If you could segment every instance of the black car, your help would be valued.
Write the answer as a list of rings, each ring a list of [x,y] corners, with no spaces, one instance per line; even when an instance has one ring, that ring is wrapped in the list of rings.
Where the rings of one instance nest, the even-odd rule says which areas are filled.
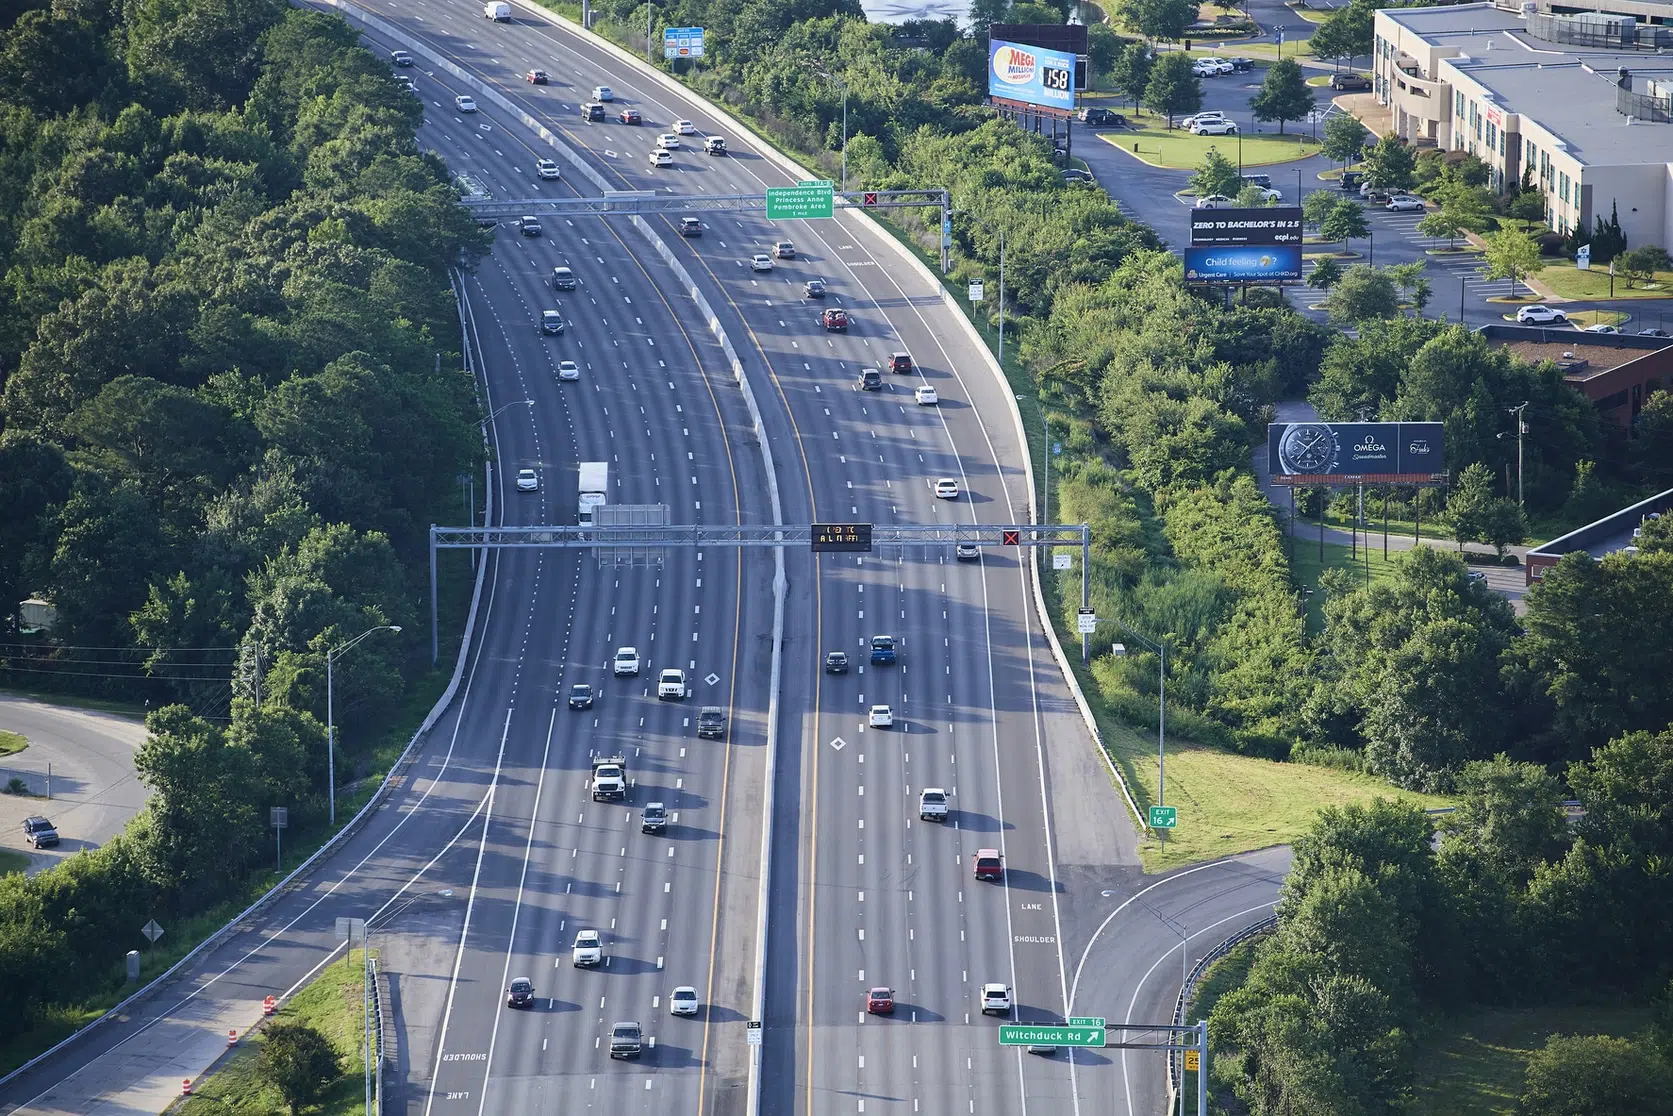
[[[863,369],[859,376],[855,387],[862,391],[877,391],[882,389],[883,383],[880,372],[875,369]]]
[[[1250,72],[1253,67],[1253,60],[1245,57],[1235,57],[1227,59],[1233,67],[1233,72],[1243,73]]]
[[[825,297],[826,291],[826,287],[823,281],[818,279],[812,279],[805,282],[804,287],[804,297],[809,298],[821,298]]]
[[[1364,75],[1348,73],[1338,73],[1330,75],[1329,88],[1338,91],[1367,91],[1373,89],[1373,84],[1370,78]]]
[[[58,846],[60,842],[59,835],[50,820],[42,816],[32,816],[24,819],[23,826],[26,842],[36,849]]]
[[[603,104],[598,102],[588,102],[582,105],[581,114],[586,121],[603,121],[605,117],[605,110]]]
[[[849,672],[849,659],[845,652],[838,650],[829,652],[826,656],[824,662],[824,669],[826,673],[835,674],[844,674]]]
[[[701,235],[704,229],[700,220],[695,217],[688,216],[680,218],[678,230],[682,237],[696,237]]]
[[[543,233],[541,225],[537,218],[530,216],[523,216],[515,222],[521,234],[526,237],[540,237]]]
[[[570,687],[568,702],[570,709],[587,709],[593,706],[595,698],[594,692],[591,686],[587,684],[575,684]]]
[[[1344,171],[1341,176],[1340,187],[1343,192],[1354,192],[1358,190],[1363,177],[1363,172],[1353,171]]]
[[[555,290],[567,291],[576,289],[577,281],[571,268],[563,266],[553,267],[552,276],[552,285]]]
[[[1100,108],[1087,108],[1081,112],[1081,119],[1083,123],[1093,126],[1123,126],[1127,125],[1127,120],[1123,115],[1108,109]]]
[[[513,979],[507,990],[507,1006],[514,1008],[533,1008],[535,999],[533,982],[528,978],[523,977]]]

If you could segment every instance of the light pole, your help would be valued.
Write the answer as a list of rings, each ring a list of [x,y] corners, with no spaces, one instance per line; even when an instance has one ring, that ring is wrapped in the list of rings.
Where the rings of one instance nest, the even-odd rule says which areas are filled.
[[[1517,454],[1517,493],[1519,506],[1524,506],[1523,481],[1523,437],[1527,432],[1528,428],[1523,419],[1523,412],[1529,404],[1527,400],[1519,405],[1506,410],[1516,418]]]
[[[402,626],[385,624],[373,627],[327,652],[328,694],[328,781],[329,823],[335,826],[334,739],[333,666],[335,658],[351,649],[373,633],[384,630],[400,633]]]
[[[1156,652],[1159,656],[1158,773],[1158,792],[1156,805],[1165,806],[1165,642],[1152,640],[1142,635],[1121,621],[1113,620],[1115,624],[1145,647]],[[1114,657],[1123,657],[1128,653],[1123,643],[1112,644],[1111,652]]]

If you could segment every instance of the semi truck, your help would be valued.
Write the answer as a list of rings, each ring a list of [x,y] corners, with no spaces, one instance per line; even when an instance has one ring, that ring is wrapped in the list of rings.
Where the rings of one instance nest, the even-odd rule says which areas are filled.
[[[579,467],[578,504],[579,523],[593,524],[593,509],[607,503],[608,475],[608,462],[580,462]]]

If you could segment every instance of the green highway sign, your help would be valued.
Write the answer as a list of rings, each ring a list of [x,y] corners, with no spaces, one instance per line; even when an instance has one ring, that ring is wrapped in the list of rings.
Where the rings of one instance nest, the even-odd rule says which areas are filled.
[[[800,180],[798,185],[805,187],[817,187],[827,189],[833,189],[833,182],[830,180]]]
[[[1074,1027],[1104,1028],[1106,1023],[1105,1017],[1069,1017],[1067,1026]]]
[[[1047,1045],[1077,1047],[1104,1047],[1106,1034],[1104,1026],[1089,1027],[1021,1025],[1002,1025],[999,1029],[1000,1045]]]
[[[788,220],[832,217],[834,208],[834,192],[831,182],[809,182],[793,187],[769,187],[766,191],[766,215],[769,220]]]
[[[1150,806],[1148,818],[1150,828],[1157,829],[1171,829],[1177,826],[1177,808],[1169,806]]]

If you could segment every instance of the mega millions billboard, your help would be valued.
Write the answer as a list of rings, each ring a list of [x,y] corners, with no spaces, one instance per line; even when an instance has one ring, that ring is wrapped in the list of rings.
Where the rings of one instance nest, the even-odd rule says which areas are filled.
[[[1298,422],[1269,424],[1269,466],[1273,485],[1367,482],[1389,484],[1430,483],[1446,472],[1443,459],[1444,424],[1433,422]]]
[[[1184,249],[1185,279],[1189,282],[1278,282],[1300,280],[1302,268],[1302,251],[1299,245],[1190,246]]]
[[[997,39],[990,39],[989,76],[989,96],[1003,100],[1067,111],[1074,108],[1074,90],[1075,56],[1069,53]]]

